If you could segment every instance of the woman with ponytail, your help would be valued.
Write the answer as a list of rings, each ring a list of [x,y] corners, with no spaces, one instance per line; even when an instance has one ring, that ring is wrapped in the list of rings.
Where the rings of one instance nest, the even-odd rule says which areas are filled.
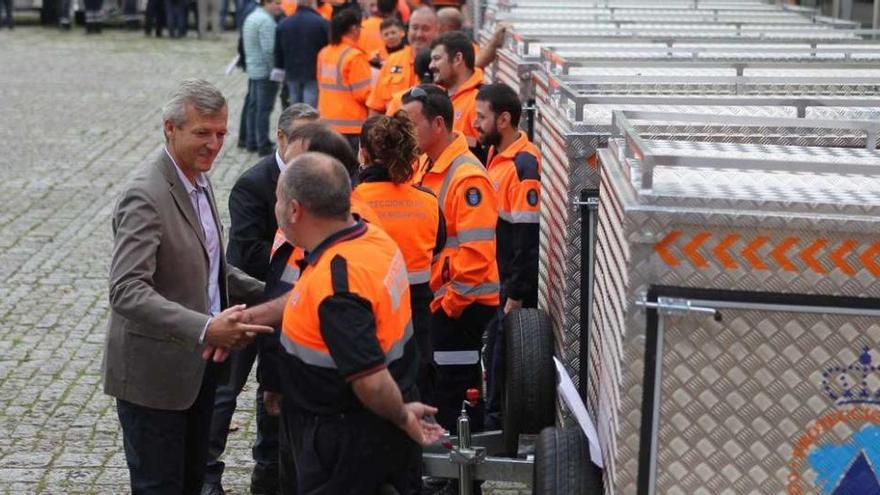
[[[418,384],[422,401],[430,404],[433,398],[433,349],[430,336],[430,315],[429,306],[433,296],[430,286],[431,279],[442,277],[433,266],[433,258],[439,253],[446,243],[445,222],[436,197],[426,189],[410,184],[414,162],[421,152],[418,148],[414,125],[405,112],[401,111],[393,116],[380,115],[369,118],[361,129],[359,158],[362,165],[357,185],[352,194],[352,200],[366,203],[377,215],[381,226],[398,244],[407,266],[410,284],[413,328],[420,355],[420,364]]]

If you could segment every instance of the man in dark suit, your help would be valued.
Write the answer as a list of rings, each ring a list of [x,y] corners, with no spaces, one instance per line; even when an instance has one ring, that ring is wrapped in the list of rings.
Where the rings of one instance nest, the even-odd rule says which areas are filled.
[[[299,125],[305,122],[317,120],[318,112],[306,104],[296,104],[284,109],[279,118],[276,134],[279,150],[263,158],[239,177],[232,189],[229,200],[231,223],[227,261],[257,279],[265,281],[273,241],[277,228],[275,216],[275,191],[279,175],[284,166],[280,153],[286,146],[289,134]],[[221,481],[225,463],[218,461],[225,448],[231,420],[236,406],[236,400],[247,380],[257,354],[256,344],[252,343],[242,350],[234,352],[230,355],[231,375],[229,381],[218,386],[215,398],[207,472],[202,495],[220,495],[224,493]],[[251,480],[251,494],[272,494],[278,491],[278,419],[268,414],[263,404],[262,389],[257,389],[257,436],[253,450],[255,465]]]
[[[116,398],[133,494],[198,493],[202,484],[207,457],[209,428],[216,384],[222,376],[220,365],[231,349],[244,347],[257,332],[272,332],[271,328],[242,323],[244,305],[232,306],[232,302],[256,303],[262,298],[263,284],[224,262],[223,233],[211,183],[207,176],[227,134],[227,104],[221,92],[205,80],[183,81],[163,109],[166,145],[155,162],[142,167],[126,187],[115,209],[113,219],[114,244],[110,272],[109,296],[111,308],[103,364],[104,392]]]

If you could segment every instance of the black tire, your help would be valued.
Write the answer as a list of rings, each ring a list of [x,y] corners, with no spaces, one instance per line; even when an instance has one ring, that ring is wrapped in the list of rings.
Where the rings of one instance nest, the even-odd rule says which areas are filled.
[[[603,494],[602,472],[590,459],[587,439],[579,427],[558,428],[552,427],[543,430],[538,437],[535,454],[533,485],[533,495],[599,495]]]
[[[516,457],[518,448],[520,434],[538,434],[542,429],[555,423],[556,399],[556,373],[553,361],[554,351],[554,337],[551,320],[545,312],[532,308],[525,308],[508,313],[503,322],[505,345],[505,374],[502,407],[504,452],[508,455]]]

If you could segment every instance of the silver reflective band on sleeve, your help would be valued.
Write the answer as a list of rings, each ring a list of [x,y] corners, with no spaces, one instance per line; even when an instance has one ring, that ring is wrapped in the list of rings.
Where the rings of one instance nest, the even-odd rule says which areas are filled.
[[[490,241],[495,240],[495,228],[475,228],[473,229],[468,229],[458,232],[457,235],[447,237],[445,247],[458,247],[462,244],[471,242],[484,241]]]
[[[434,360],[436,364],[441,366],[456,365],[471,365],[479,363],[479,351],[434,351]]]
[[[371,79],[367,79],[362,81],[351,84],[348,88],[353,91],[359,89],[370,86],[372,82],[372,80]]]
[[[430,270],[424,270],[422,271],[412,272],[408,272],[408,280],[410,285],[422,284],[430,282]]]
[[[311,365],[324,368],[337,369],[336,363],[330,354],[312,349],[295,342],[282,332],[280,340],[283,346],[288,353],[297,357],[305,363]]]
[[[539,223],[540,219],[540,212],[528,211],[512,211],[508,212],[504,211],[500,211],[498,216],[502,219],[510,223]]]

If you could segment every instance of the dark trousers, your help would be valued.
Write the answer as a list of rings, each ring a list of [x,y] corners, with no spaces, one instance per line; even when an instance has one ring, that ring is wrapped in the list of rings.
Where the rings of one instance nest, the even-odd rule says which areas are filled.
[[[167,16],[165,10],[165,0],[148,0],[145,15],[145,31],[148,35],[154,28],[157,36],[160,36],[163,30],[166,26]]]
[[[220,483],[225,466],[219,459],[226,447],[230,424],[237,404],[237,398],[246,383],[257,354],[257,348],[254,343],[242,350],[232,353],[229,358],[230,378],[228,382],[219,384],[216,391],[210,432],[209,453],[206,470],[205,483]],[[268,415],[264,407],[262,397],[262,389],[258,388],[256,393],[257,425],[257,434],[252,453],[255,464],[254,472],[267,481],[277,478],[278,462],[278,419]]]
[[[433,296],[429,289],[425,292],[419,291],[414,285],[411,294],[411,307],[413,326],[419,357],[419,370],[417,379],[420,401],[427,404],[434,404],[434,389],[437,373],[433,360],[433,341],[431,329],[431,315],[429,306]]]
[[[84,0],[85,12],[85,20],[87,28],[99,28],[103,20],[102,8],[103,6],[103,0]]]
[[[267,79],[249,79],[249,85],[248,114],[246,144],[249,149],[256,149],[262,154],[267,154],[272,152],[274,146],[269,137],[269,118],[275,104],[279,83]]]
[[[0,26],[4,26],[12,28],[14,24],[13,19],[13,0],[0,0],[0,8],[5,12],[5,16],[1,22],[0,20]]]
[[[480,363],[480,355],[483,334],[498,308],[475,303],[467,307],[457,320],[448,316],[441,310],[433,313],[431,326],[434,346],[434,361],[437,366],[437,378],[434,391],[435,405],[439,410],[437,417],[438,423],[453,434],[457,434],[457,418],[460,414],[462,403],[465,399],[467,389],[472,388],[482,391],[482,371]],[[484,423],[484,404],[481,400],[477,407],[469,410],[471,430],[475,432],[482,431]]]
[[[175,38],[185,37],[188,29],[187,20],[187,10],[188,6],[186,0],[164,0],[165,10],[167,21],[167,25],[170,37]]]
[[[285,416],[290,444],[293,448],[297,470],[298,493],[304,495],[375,495],[383,485],[392,485],[400,495],[418,494],[420,489],[421,467],[421,449],[397,427],[373,414],[366,412],[334,416],[317,416],[295,412],[285,401]]]
[[[502,394],[505,376],[505,343],[503,331],[503,323],[504,315],[503,311],[504,299],[502,299],[501,305],[496,312],[495,316],[487,326],[487,339],[485,360],[487,369],[486,426],[490,429],[501,429],[501,414]]]
[[[248,81],[248,84],[245,98],[240,116],[238,146],[241,147],[248,147],[248,136],[251,131],[249,128],[249,114],[252,96],[250,81]],[[255,144],[253,150],[256,151]]]
[[[123,400],[117,400],[117,412],[122,428],[124,449],[130,474],[131,490],[134,495],[147,494],[163,495],[172,493],[189,494],[199,494],[203,482],[208,451],[208,441],[216,384],[217,368],[212,364],[208,364],[198,396],[190,408],[182,411],[160,410],[137,405]]]
[[[279,419],[278,449],[279,457],[278,473],[279,491],[280,495],[298,495],[298,489],[296,467],[290,437],[286,416],[282,413]]]

